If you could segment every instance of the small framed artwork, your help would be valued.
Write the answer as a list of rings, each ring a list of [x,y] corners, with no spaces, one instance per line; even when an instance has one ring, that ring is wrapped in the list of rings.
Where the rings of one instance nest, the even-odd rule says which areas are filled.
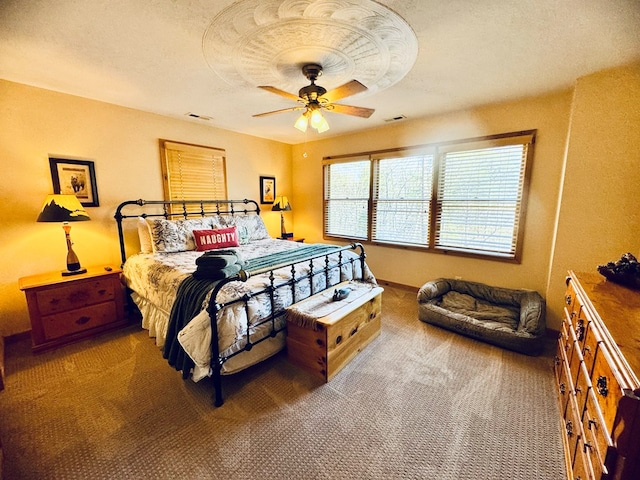
[[[260,176],[260,204],[273,204],[275,199],[276,193],[276,181],[275,177]]]
[[[99,206],[98,194],[94,166],[94,161],[57,158],[49,157],[50,167],[54,192],[56,194],[73,194],[78,198],[83,206],[91,207],[95,207]]]

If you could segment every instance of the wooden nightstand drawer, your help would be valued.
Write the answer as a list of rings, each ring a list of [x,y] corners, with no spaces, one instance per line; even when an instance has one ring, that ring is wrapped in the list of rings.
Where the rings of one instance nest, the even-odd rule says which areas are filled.
[[[39,310],[41,315],[48,315],[69,310],[80,308],[102,302],[113,300],[115,294],[114,289],[114,283],[111,279],[99,278],[79,282],[75,282],[66,286],[50,288],[36,292],[36,297]]]
[[[97,327],[111,323],[117,318],[116,307],[113,302],[107,302],[56,314],[42,317],[42,325],[45,337],[48,340],[56,339],[67,335]]]
[[[87,273],[70,276],[62,276],[58,271],[29,276],[19,279],[19,286],[25,293],[32,328],[31,333],[33,344],[32,348],[34,353],[95,335],[104,331],[124,326],[127,322],[124,312],[124,291],[120,279],[120,268],[96,266],[87,268]]]

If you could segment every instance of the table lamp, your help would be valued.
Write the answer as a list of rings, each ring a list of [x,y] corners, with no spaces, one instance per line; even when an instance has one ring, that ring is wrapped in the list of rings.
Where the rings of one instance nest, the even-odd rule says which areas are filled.
[[[280,211],[281,217],[281,238],[285,239],[292,236],[292,234],[287,234],[285,227],[284,217],[282,212],[292,210],[288,200],[286,196],[278,196],[275,200],[271,211]]]
[[[77,197],[71,194],[67,195],[63,194],[52,194],[47,196],[41,211],[36,222],[63,222],[62,227],[65,233],[66,241],[68,250],[67,257],[67,270],[62,271],[62,275],[66,276],[84,273],[88,270],[81,267],[79,260],[73,249],[70,234],[71,227],[68,222],[79,221],[86,221],[90,219]]]

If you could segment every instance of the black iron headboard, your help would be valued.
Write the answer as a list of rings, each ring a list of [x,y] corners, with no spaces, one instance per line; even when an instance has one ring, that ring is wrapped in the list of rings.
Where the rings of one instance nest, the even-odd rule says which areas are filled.
[[[260,207],[256,201],[247,199],[239,200],[230,200],[226,199],[218,200],[148,200],[139,199],[122,202],[117,208],[114,217],[117,223],[122,264],[126,259],[126,254],[123,225],[123,221],[128,218],[137,218],[162,217],[167,219],[178,218],[194,218],[212,215],[241,215],[260,214]],[[129,213],[125,214],[123,210],[133,210]]]

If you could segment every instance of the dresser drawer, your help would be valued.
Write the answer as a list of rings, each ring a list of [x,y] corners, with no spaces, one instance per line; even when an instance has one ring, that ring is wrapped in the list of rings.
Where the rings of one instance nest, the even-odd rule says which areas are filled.
[[[584,343],[582,347],[582,356],[588,373],[591,375],[598,347],[602,340],[601,336],[597,329],[594,322],[589,322],[587,326]]]
[[[569,322],[573,324],[573,319],[578,313],[580,309],[580,303],[578,302],[576,293],[574,288],[573,283],[569,282],[565,294],[565,313]]]
[[[584,434],[582,434],[578,440],[578,444],[574,464],[574,480],[600,480],[600,470],[598,469],[594,470],[590,457],[584,444]]]
[[[74,282],[64,286],[56,286],[55,288],[45,289],[36,292],[36,297],[39,311],[42,316],[74,309],[107,301],[114,299],[115,294],[114,283],[112,279],[108,278],[97,278],[79,282]]]
[[[74,310],[67,312],[63,312],[42,317],[42,325],[46,340],[53,340],[71,334],[87,330],[96,327],[112,323],[119,319],[115,302],[107,302]]]
[[[576,457],[576,453],[579,437],[580,439],[582,429],[580,420],[577,412],[577,408],[575,400],[575,397],[570,397],[567,404],[565,415],[565,432],[568,448],[569,446],[569,457],[571,462],[573,463]]]
[[[561,338],[558,341],[558,350],[555,362],[556,379],[558,388],[558,398],[560,411],[563,416],[565,413],[568,400],[573,391],[573,386],[569,378],[569,368],[568,363],[564,354],[564,345]]]
[[[580,419],[582,419],[582,415],[586,402],[587,394],[591,388],[591,383],[589,375],[585,367],[584,361],[580,366],[574,389],[575,396],[576,402],[578,409],[578,414]]]
[[[604,427],[604,420],[598,404],[593,389],[588,393],[585,411],[583,417],[583,429],[585,432],[589,446],[592,451],[591,456],[592,462],[595,466],[594,458],[601,465],[604,472],[613,467],[615,463],[615,450],[609,433]]]
[[[605,428],[609,434],[613,431],[613,427],[615,419],[619,400],[623,395],[620,385],[613,372],[612,368],[613,362],[607,349],[602,345],[598,350],[595,359],[591,380],[596,400],[602,413]]]

